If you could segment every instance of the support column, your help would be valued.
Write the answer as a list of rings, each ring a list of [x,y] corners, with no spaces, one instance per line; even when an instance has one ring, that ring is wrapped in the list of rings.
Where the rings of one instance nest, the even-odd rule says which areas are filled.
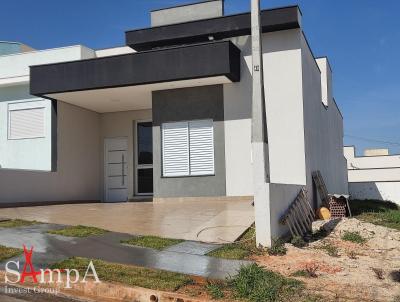
[[[251,0],[251,14],[252,36],[252,53],[253,67],[252,72],[253,76],[252,105],[252,158],[254,189],[255,222],[256,226],[256,239],[257,245],[266,246],[271,246],[270,200],[269,173],[269,164],[267,138],[267,133],[264,89],[262,47],[260,21],[260,0]]]

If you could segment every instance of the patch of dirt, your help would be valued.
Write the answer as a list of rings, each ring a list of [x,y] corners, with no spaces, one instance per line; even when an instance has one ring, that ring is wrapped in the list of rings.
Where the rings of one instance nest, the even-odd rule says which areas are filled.
[[[316,230],[322,227],[329,233],[326,237],[313,242],[304,248],[297,248],[290,244],[286,245],[288,252],[283,256],[252,256],[253,260],[269,269],[279,272],[290,277],[294,272],[310,268],[316,268],[317,278],[295,277],[303,281],[311,292],[321,295],[329,300],[338,301],[395,301],[395,297],[400,297],[400,282],[393,276],[400,276],[400,232],[395,230],[350,218],[337,221],[316,221],[312,227]],[[356,232],[368,240],[364,245],[341,240],[342,235],[347,231]],[[338,257],[329,256],[325,250],[318,248],[327,244],[335,246],[339,253]],[[383,279],[379,279],[376,273],[376,269],[383,271]]]

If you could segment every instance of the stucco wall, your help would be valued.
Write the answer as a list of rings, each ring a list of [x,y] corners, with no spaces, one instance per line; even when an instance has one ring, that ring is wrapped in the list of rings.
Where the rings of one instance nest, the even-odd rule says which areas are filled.
[[[300,30],[296,29],[266,34],[263,37],[264,80],[269,150],[270,172],[270,182],[274,183],[303,185],[306,183],[305,172],[305,159],[304,122],[302,98],[302,67],[300,37]]]
[[[251,100],[252,96],[251,59],[251,40],[249,36],[244,36],[230,40],[240,49],[242,54],[241,61],[241,79],[239,83],[224,84],[224,108],[225,130],[225,151],[226,173],[226,192],[227,196],[253,196],[253,175],[251,163]]]
[[[211,196],[226,196],[225,173],[225,154],[224,131],[224,118],[223,89],[222,85],[177,89],[153,92],[153,147],[154,169],[154,197],[188,197]],[[187,121],[198,119],[213,119],[214,125],[215,176],[166,177],[162,177],[161,138],[161,124],[165,122]]]
[[[101,114],[100,119],[100,129],[101,134],[100,145],[100,186],[102,199],[104,199],[104,138],[125,137],[128,139],[128,197],[133,199],[135,192],[135,162],[134,158],[136,150],[134,150],[135,142],[136,138],[134,134],[135,121],[151,121],[152,117],[151,109],[147,110],[142,110],[108,113]]]
[[[302,56],[303,72],[302,76],[303,88],[304,124],[306,159],[307,189],[310,200],[314,206],[318,205],[313,191],[312,172],[318,170],[321,172],[329,193],[348,194],[346,168],[346,163],[342,149],[343,147],[343,120],[333,98],[331,89],[327,89],[328,106],[324,105],[321,89],[321,71],[309,48],[304,36],[301,34],[302,48]],[[322,75],[323,79],[331,80],[331,75]],[[323,68],[323,72],[331,73],[329,68]],[[324,87],[331,87],[332,83],[327,83]]]
[[[271,183],[306,184],[303,120],[302,91],[301,73],[302,67],[301,55],[300,30],[289,30],[263,34],[263,47],[265,98],[268,130]],[[251,53],[251,36],[244,36],[230,40],[242,50],[241,79],[240,83],[224,84],[224,91],[226,175],[227,196],[240,196],[253,195],[253,183],[251,153],[251,105],[252,91],[251,66],[252,62]]]
[[[90,111],[61,102],[58,102],[58,127],[57,131],[58,141],[58,160],[56,172],[42,172],[7,170],[0,170],[0,203],[19,202],[91,200],[100,200],[99,177],[100,172],[99,165],[100,135],[99,128],[100,118],[98,114]]]

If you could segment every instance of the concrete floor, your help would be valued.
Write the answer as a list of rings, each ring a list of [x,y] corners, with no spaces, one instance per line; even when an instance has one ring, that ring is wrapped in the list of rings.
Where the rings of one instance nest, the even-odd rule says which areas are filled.
[[[76,204],[30,207],[0,209],[0,217],[13,218],[60,224],[93,226],[106,229],[111,231],[136,235],[152,235],[171,238],[217,243],[234,242],[254,221],[254,209],[250,202],[246,201],[197,201],[189,202],[169,201],[161,203],[144,202],[112,204],[108,203],[90,204]]]

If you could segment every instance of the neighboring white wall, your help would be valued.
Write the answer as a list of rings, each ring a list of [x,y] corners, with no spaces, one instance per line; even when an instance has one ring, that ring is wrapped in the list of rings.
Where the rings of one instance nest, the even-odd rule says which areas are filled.
[[[352,199],[357,199],[361,200],[370,199],[386,201],[391,201],[396,203],[400,206],[400,181],[395,182],[369,182],[349,183],[349,189]]]
[[[33,97],[29,95],[29,85],[19,85],[0,88],[0,169],[18,169],[51,171],[51,101]],[[38,102],[45,107],[45,136],[41,138],[27,139],[9,140],[8,135],[9,120],[8,115],[8,110],[9,104],[32,104],[32,102]]]
[[[104,57],[117,55],[133,53],[137,52],[135,51],[130,47],[126,46],[125,46],[121,46],[123,47],[118,47],[103,49],[97,50],[95,51],[96,57]]]
[[[389,200],[400,204],[400,155],[387,155],[365,156],[355,156],[355,146],[344,146],[344,152],[347,159],[348,167],[349,191],[352,199],[366,199]]]
[[[100,170],[99,164],[100,162],[99,152],[100,148],[100,119],[99,114],[71,105],[62,102],[58,102],[58,127],[57,131],[58,145],[58,151],[57,172],[43,172],[8,170],[0,170],[0,203],[16,202],[32,202],[37,201],[44,202],[48,201],[99,200],[100,196],[99,180]]]
[[[101,114],[100,123],[101,132],[100,153],[100,186],[103,198],[104,190],[104,138],[123,137],[128,137],[128,194],[129,198],[134,198],[135,180],[135,169],[134,171],[135,163],[134,156],[135,136],[134,121],[152,121],[152,113],[151,108],[147,110],[143,110],[109,113],[105,113]]]
[[[10,55],[0,56],[0,78],[17,77],[27,75],[29,75],[29,66],[61,62],[78,60],[83,59],[92,58],[96,55],[94,51],[84,46],[79,45],[77,46],[72,46],[68,47],[34,51]]]
[[[365,149],[364,152],[364,156],[380,156],[385,155],[383,156],[389,155],[389,149],[385,148],[380,148],[382,149]]]

